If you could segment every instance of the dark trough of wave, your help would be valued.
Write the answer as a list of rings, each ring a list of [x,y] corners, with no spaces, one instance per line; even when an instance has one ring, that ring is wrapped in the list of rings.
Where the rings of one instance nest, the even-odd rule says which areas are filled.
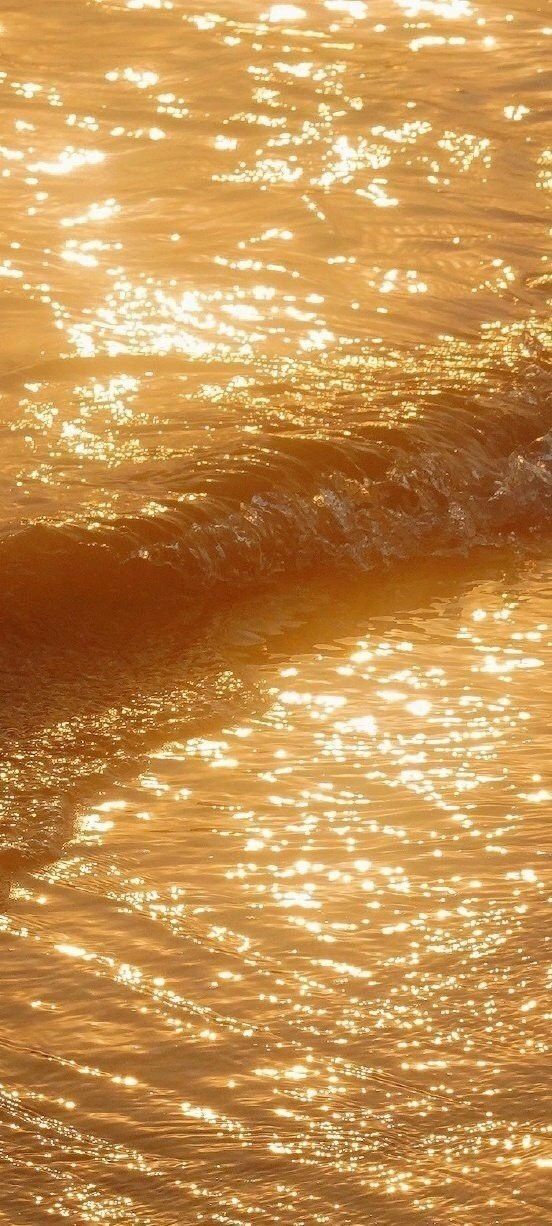
[[[163,498],[164,512],[73,524],[33,523],[0,538],[0,741],[2,787],[0,793],[0,884],[61,855],[80,805],[135,769],[148,745],[179,735],[221,713],[239,695],[240,707],[256,698],[241,681],[239,660],[229,667],[216,627],[202,636],[202,626],[221,604],[281,581],[292,588],[306,576],[335,591],[336,576],[379,575],[407,562],[406,571],[436,557],[453,558],[477,547],[545,537],[552,513],[551,373],[542,356],[515,376],[508,369],[486,397],[457,392],[430,397],[418,416],[368,412],[360,419],[344,412],[344,426],[309,433],[289,430],[260,434],[228,455],[214,450],[172,475]]]

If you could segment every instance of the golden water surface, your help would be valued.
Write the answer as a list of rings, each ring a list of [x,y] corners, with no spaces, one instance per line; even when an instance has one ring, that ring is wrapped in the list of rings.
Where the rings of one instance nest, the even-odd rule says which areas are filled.
[[[550,1221],[550,875],[551,749],[550,382],[546,364],[549,225],[545,208],[552,167],[546,88],[551,12],[536,0],[298,0],[298,4],[218,0],[7,0],[0,15],[0,298],[0,581],[0,1222],[276,1225],[520,1226]]]

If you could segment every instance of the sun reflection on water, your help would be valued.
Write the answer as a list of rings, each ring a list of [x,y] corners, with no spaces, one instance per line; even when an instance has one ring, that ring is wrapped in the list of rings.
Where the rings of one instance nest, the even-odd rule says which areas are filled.
[[[47,1083],[38,1050],[34,1089],[12,1074],[2,1108],[27,1134],[52,1146],[61,1204],[70,1205],[80,1183],[62,1172],[61,1154],[74,1155],[86,1135],[90,1175],[101,1210],[118,1221],[121,1170],[130,1205],[146,1205],[160,1193],[169,1218],[185,1196],[185,1220],[201,1220],[195,1199],[212,1218],[220,1204],[232,1205],[237,1223],[257,1213],[276,1219],[300,1196],[302,1221],[357,1223],[359,1213],[390,1222],[406,1212],[427,1221],[471,1220],[546,1220],[543,1175],[549,1163],[550,1134],[541,1071],[547,1058],[545,924],[549,871],[540,822],[551,797],[546,754],[549,639],[545,573],[524,574],[522,597],[496,582],[482,582],[406,617],[367,618],[355,636],[332,638],[329,623],[321,647],[274,653],[257,665],[265,709],[196,735],[170,740],[144,760],[142,775],[84,811],[72,854],[19,888],[2,925],[9,974],[17,974],[18,1043],[31,1044],[34,1016],[49,1016],[43,1040],[55,1075]],[[95,1105],[107,1097],[112,1119],[124,1113],[126,1145]],[[74,1023],[85,997],[88,1007],[86,1058]],[[48,1178],[37,1161],[32,1178],[52,1206]],[[542,689],[527,691],[525,679],[538,666]]]
[[[550,454],[517,446],[536,417],[543,436],[549,273],[544,197],[551,185],[542,7],[450,0],[302,0],[300,4],[119,0],[28,3],[3,13],[0,265],[5,360],[0,375],[0,545],[23,549],[16,581],[7,564],[2,583],[2,715],[0,899],[5,998],[0,1079],[0,1200],[13,1221],[196,1223],[390,1224],[407,1220],[467,1226],[548,1222],[550,1164],[547,820],[550,808],[550,571],[544,562],[496,562],[493,578],[438,585],[442,556],[515,530],[507,495],[523,490],[534,543]],[[330,556],[344,577],[379,562],[360,602],[347,578],[305,611],[300,597],[264,596],[260,579],[309,575]],[[389,561],[432,554],[441,527],[430,597],[413,580],[405,614],[393,589],[392,612],[370,613]],[[192,608],[196,648],[187,621],[174,627],[164,599],[174,573]],[[221,606],[250,581],[250,609]],[[205,583],[212,580],[212,630],[205,636]],[[483,533],[475,504],[482,487],[489,520]],[[503,434],[499,472],[488,422]],[[62,605],[63,581],[77,576],[77,593]]]

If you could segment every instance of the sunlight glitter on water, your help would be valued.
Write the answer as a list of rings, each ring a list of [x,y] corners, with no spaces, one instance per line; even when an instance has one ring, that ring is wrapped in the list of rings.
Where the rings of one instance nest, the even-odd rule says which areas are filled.
[[[227,0],[27,0],[2,7],[0,266],[3,350],[0,374],[0,930],[4,978],[0,1088],[0,1220],[33,1226],[50,1220],[170,1226],[191,1223],[399,1224],[486,1226],[548,1222],[550,1149],[547,928],[550,782],[550,568],[545,556],[552,504],[548,194],[551,184],[545,72],[550,33],[539,1],[303,0],[296,4]]]
[[[319,646],[285,646],[289,633],[273,641],[265,661],[250,662],[264,709],[154,751],[138,778],[83,813],[72,854],[15,890],[16,904],[4,924],[4,973],[14,989],[17,1043],[9,1042],[3,1111],[18,1125],[10,1143],[13,1163],[53,1146],[48,1168],[33,1158],[33,1182],[47,1206],[81,1204],[83,1177],[66,1166],[86,1139],[88,1196],[102,1208],[82,1220],[199,1221],[247,1221],[259,1214],[272,1221],[340,1222],[416,1220],[477,1222],[547,1220],[544,1175],[551,1148],[543,1070],[548,1057],[545,940],[549,870],[541,817],[550,788],[547,706],[550,698],[550,575],[537,568],[515,579],[464,584],[428,605],[363,619],[346,637],[333,637],[330,613],[318,627]],[[539,689],[527,690],[525,678],[539,669]]]

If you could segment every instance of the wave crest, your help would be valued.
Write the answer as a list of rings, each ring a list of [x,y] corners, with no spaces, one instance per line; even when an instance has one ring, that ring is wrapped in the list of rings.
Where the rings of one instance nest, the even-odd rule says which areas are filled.
[[[3,587],[0,604],[4,617],[28,622],[56,620],[63,611],[93,618],[138,617],[147,605],[187,601],[194,607],[201,597],[224,591],[232,593],[283,574],[299,574],[327,567],[369,569],[418,555],[451,553],[543,526],[549,520],[552,503],[551,373],[544,357],[526,364],[522,378],[508,374],[491,397],[456,391],[429,397],[418,416],[390,417],[372,412],[328,429],[259,434],[227,455],[213,449],[192,467],[173,474],[167,494],[151,513],[68,524],[35,521],[0,540]]]

